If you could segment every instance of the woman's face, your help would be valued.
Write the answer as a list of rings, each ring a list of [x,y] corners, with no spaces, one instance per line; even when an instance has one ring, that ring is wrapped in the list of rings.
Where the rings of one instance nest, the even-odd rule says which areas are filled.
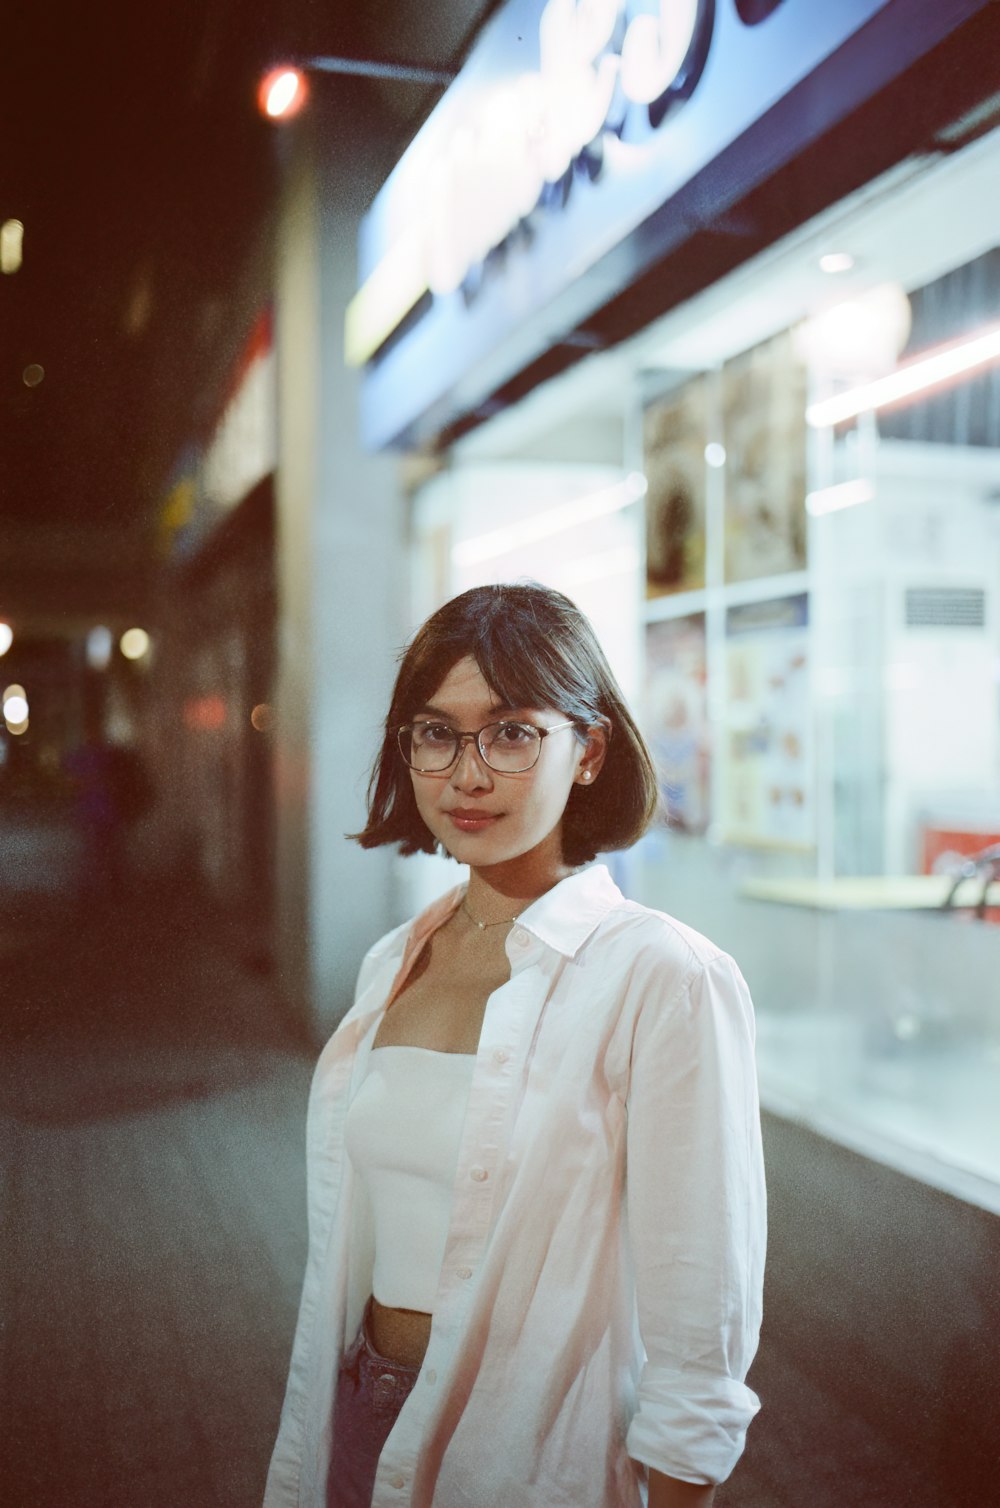
[[[434,836],[457,861],[478,869],[508,863],[540,849],[550,849],[555,862],[561,863],[560,829],[564,809],[574,783],[592,785],[604,756],[604,730],[594,730],[586,746],[567,725],[542,740],[537,763],[528,772],[498,773],[486,764],[473,741],[466,741],[456,762],[445,772],[428,774],[410,771],[419,814]],[[455,665],[424,707],[413,708],[412,719],[434,717],[457,731],[474,731],[506,717],[552,729],[567,722],[565,715],[551,708],[500,706],[473,658],[467,656]]]

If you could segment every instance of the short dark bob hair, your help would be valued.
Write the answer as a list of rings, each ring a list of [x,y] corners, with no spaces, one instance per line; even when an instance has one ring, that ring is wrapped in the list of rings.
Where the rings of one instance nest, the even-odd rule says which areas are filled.
[[[403,653],[384,729],[383,744],[372,770],[368,794],[368,822],[362,832],[349,835],[366,848],[398,843],[402,854],[437,851],[437,842],[418,813],[409,770],[399,754],[396,731],[430,701],[452,668],[463,658],[473,657],[492,692],[505,707],[552,708],[573,721],[582,742],[590,726],[605,719],[611,726],[608,748],[601,774],[593,787],[572,786],[562,822],[563,862],[575,867],[591,861],[599,852],[628,848],[644,833],[655,813],[659,791],[653,762],[587,618],[567,597],[553,589],[530,582],[476,586],[445,604],[428,619]]]

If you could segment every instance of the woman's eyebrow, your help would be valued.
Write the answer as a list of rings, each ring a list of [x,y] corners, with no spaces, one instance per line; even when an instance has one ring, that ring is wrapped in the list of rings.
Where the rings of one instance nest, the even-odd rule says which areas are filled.
[[[414,715],[415,717],[430,716],[438,718],[453,725],[458,721],[454,714],[432,705],[428,704],[417,709]],[[516,711],[523,711],[523,709],[494,704],[485,709],[485,715],[492,716],[499,714],[506,715]]]

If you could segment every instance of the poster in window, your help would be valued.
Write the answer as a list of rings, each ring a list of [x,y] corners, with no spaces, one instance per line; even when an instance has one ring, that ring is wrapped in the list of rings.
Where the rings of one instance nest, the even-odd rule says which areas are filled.
[[[686,832],[703,833],[709,822],[710,747],[707,708],[707,676],[705,618],[699,614],[646,625],[645,727],[658,775],[662,814],[668,825]]]
[[[727,842],[803,849],[813,846],[815,829],[813,763],[808,674],[808,598],[804,594],[730,608],[726,615],[726,731],[722,747],[722,831]]]
[[[725,580],[746,581],[806,568],[806,370],[794,350],[791,333],[785,333],[727,362],[722,370],[722,416],[725,453]]]
[[[646,409],[644,420],[644,467],[647,480],[647,598],[699,588],[705,585],[705,451],[707,440],[708,387],[705,377],[698,377],[664,398],[652,402]]]

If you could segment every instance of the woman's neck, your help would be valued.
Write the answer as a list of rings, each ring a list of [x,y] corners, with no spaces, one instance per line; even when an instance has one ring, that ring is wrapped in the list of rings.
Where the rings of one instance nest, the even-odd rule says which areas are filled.
[[[573,872],[570,866],[560,865],[533,872],[516,872],[498,873],[494,870],[471,870],[466,900],[468,909],[478,921],[489,924],[510,921],[535,900]]]

